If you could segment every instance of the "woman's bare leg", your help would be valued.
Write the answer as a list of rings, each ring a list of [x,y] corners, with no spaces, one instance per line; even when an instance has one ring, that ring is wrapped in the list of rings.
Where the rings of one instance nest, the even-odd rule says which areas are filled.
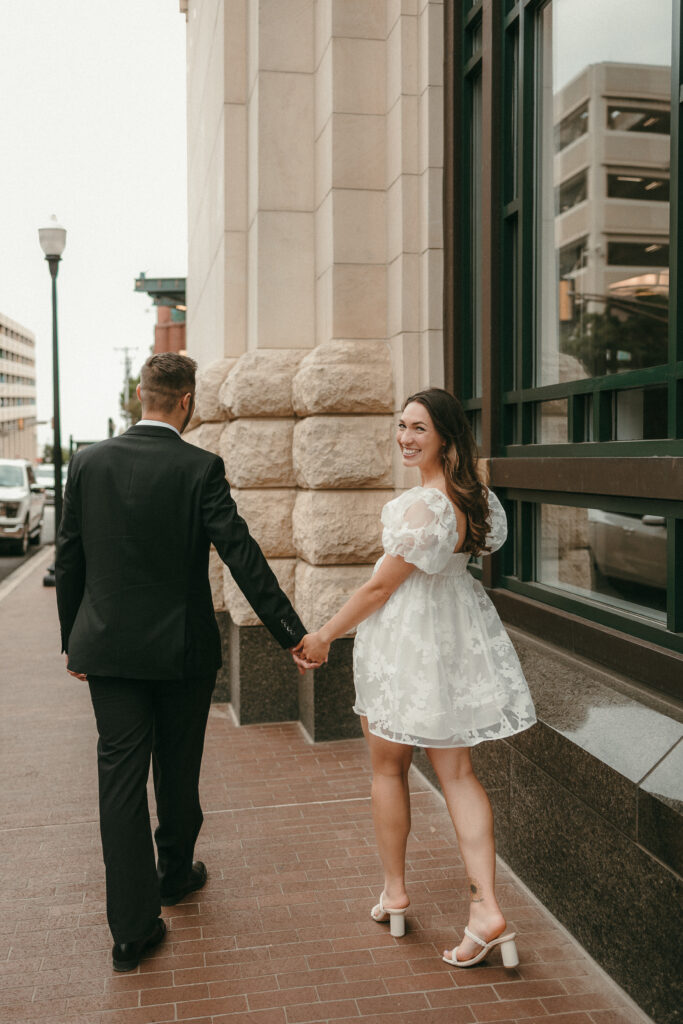
[[[427,753],[439,779],[456,834],[469,879],[470,907],[468,928],[486,942],[501,934],[507,924],[495,897],[495,847],[492,809],[486,792],[473,771],[469,748],[431,748]],[[446,951],[446,955],[462,960],[468,960],[482,948],[465,936],[456,951]]]
[[[373,770],[372,789],[372,801],[373,817],[378,850],[385,874],[384,901],[387,907],[398,908],[408,907],[410,901],[405,888],[405,858],[407,841],[410,830],[410,806],[408,780],[408,775],[414,747],[385,740],[370,733],[365,716],[361,718],[362,727],[369,747]]]

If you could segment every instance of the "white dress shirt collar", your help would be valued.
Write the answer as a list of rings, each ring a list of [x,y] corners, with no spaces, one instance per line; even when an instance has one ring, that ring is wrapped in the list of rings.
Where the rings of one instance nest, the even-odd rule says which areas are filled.
[[[139,426],[168,427],[167,428],[172,430],[180,437],[180,433],[176,427],[165,421],[145,419],[141,419],[134,425]]]

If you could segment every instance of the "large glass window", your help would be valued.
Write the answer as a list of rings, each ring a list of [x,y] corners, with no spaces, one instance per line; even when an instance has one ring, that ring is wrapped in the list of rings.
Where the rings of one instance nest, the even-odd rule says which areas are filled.
[[[666,334],[669,305],[662,276],[653,288],[647,272],[653,267],[669,269],[668,231],[670,99],[671,81],[671,4],[637,0],[629,4],[630,18],[612,19],[597,5],[582,4],[579,18],[576,0],[550,0],[538,13],[537,146],[535,384],[542,386],[592,377],[599,366],[614,364],[599,358],[598,347],[611,348],[615,324],[628,325],[627,332],[643,336],[638,366],[652,366],[667,361],[657,331],[651,331],[650,314],[654,313]],[[625,276],[613,267],[640,270],[638,287],[630,286],[630,306],[614,300],[624,299]],[[636,203],[616,207],[614,198],[658,201],[652,210]],[[615,134],[631,132],[627,150]],[[615,103],[613,97],[628,90],[629,99]],[[581,151],[568,148],[580,137],[583,141]],[[630,170],[639,166],[657,169],[649,172]],[[613,166],[629,158],[624,171]],[[577,107],[577,96],[588,97]],[[612,164],[605,174],[605,161]]]
[[[454,117],[464,127],[449,155],[461,171],[458,218],[462,245],[453,251],[454,309],[463,331],[454,344],[464,405],[476,428],[491,480],[509,515],[509,540],[502,552],[472,568],[521,624],[535,633],[554,621],[558,636],[569,636],[563,614],[572,613],[571,644],[579,637],[584,651],[623,671],[623,654],[644,639],[659,648],[663,664],[668,664],[665,649],[683,654],[683,579],[675,572],[683,554],[683,331],[680,326],[681,270],[680,90],[683,85],[677,35],[673,38],[674,0],[629,0],[624,14],[624,0],[478,0],[462,16],[462,70]],[[674,667],[663,683],[643,664],[639,679],[672,694]],[[619,631],[623,642],[607,651],[602,626]],[[475,352],[480,348],[488,375],[480,389]]]
[[[659,515],[637,512],[618,512],[601,509],[542,504],[537,507],[538,521],[538,550],[536,580],[540,583],[582,598],[588,598],[615,609],[639,614],[662,622],[666,621],[667,565],[667,520]]]

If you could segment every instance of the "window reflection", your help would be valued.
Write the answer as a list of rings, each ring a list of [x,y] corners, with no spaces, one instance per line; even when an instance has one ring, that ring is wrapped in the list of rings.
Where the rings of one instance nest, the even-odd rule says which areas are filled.
[[[632,170],[627,173],[608,173],[607,180],[607,194],[609,198],[619,198],[649,202],[654,201],[669,202],[669,177],[654,176],[646,172],[640,174]]]
[[[537,239],[536,384],[551,384],[662,364],[667,360],[669,269],[669,217],[671,0],[654,5],[648,0],[631,0],[628,18],[610,17],[604,6],[582,0],[552,0],[539,12],[539,81],[536,216]],[[613,0],[604,3],[616,12]]]
[[[607,127],[612,130],[652,133],[670,135],[670,110],[659,106],[634,106],[630,105],[618,106],[609,105],[607,109]]]
[[[605,605],[660,620],[666,617],[667,526],[664,517],[641,513],[637,514],[542,504],[539,508],[539,540],[537,580],[551,587],[596,600]]]
[[[588,180],[587,171],[584,170],[579,174],[565,182],[556,191],[557,198],[556,205],[556,215],[563,213],[587,199],[588,189],[587,190]]]
[[[554,130],[555,148],[557,152],[564,149],[577,139],[588,131],[588,104],[584,103],[577,110],[573,111],[561,120]]]

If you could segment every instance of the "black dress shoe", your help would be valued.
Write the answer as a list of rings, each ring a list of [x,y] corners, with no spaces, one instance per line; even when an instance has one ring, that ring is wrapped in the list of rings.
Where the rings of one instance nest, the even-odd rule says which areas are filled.
[[[200,861],[195,861],[192,866],[187,882],[176,892],[166,896],[162,894],[160,901],[162,906],[174,906],[191,893],[202,888],[206,883],[208,876],[207,868],[204,863]]]
[[[118,972],[126,972],[135,969],[144,955],[150,951],[162,941],[166,934],[166,925],[162,919],[158,917],[153,929],[148,936],[143,939],[135,941],[115,944],[112,950],[113,969]]]

